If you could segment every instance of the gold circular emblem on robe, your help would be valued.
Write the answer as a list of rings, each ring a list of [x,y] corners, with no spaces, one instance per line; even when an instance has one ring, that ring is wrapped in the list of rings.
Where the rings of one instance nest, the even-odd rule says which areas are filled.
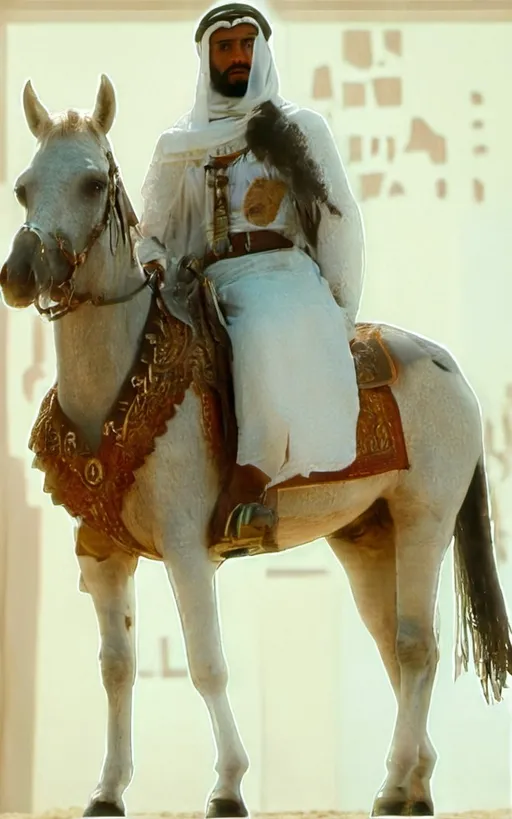
[[[284,197],[287,191],[287,186],[285,182],[277,179],[258,178],[253,181],[248,190],[244,199],[243,208],[244,214],[247,221],[259,227],[265,227],[273,223],[277,216]]]

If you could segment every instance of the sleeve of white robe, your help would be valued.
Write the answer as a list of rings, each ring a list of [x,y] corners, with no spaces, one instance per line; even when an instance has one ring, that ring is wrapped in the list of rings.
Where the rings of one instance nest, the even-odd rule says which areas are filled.
[[[168,257],[172,249],[173,226],[178,216],[176,212],[177,196],[180,186],[183,169],[181,163],[165,161],[162,147],[163,135],[158,141],[147,173],[142,188],[143,208],[140,229],[142,236],[138,243],[137,248],[139,259],[143,264],[153,261],[157,261],[165,268],[169,268]]]
[[[352,335],[362,295],[365,267],[365,242],[363,222],[360,210],[350,187],[346,172],[332,132],[326,120],[315,112],[303,109],[296,120],[308,138],[310,149],[312,154],[320,166],[329,192],[329,199],[340,210],[342,217],[330,214],[326,207],[322,205],[322,217],[319,229],[317,248],[314,255],[324,278],[328,281],[333,296],[346,313],[348,332]]]

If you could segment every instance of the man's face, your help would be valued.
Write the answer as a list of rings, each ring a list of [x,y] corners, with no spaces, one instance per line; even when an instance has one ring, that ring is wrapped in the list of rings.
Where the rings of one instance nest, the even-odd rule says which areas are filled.
[[[210,71],[212,85],[217,92],[228,97],[243,97],[246,93],[252,64],[254,45],[258,32],[257,28],[250,24],[241,24],[232,28],[220,28],[213,33],[210,39]]]

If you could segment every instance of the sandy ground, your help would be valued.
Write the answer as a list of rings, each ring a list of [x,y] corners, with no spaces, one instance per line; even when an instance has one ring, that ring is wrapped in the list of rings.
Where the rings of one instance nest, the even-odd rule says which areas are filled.
[[[264,814],[252,813],[252,819],[368,819],[368,813],[313,812],[315,813],[294,813]],[[461,813],[439,814],[435,819],[512,819],[512,808],[495,811],[474,811]],[[78,819],[83,815],[80,809],[48,811],[42,814],[1,814],[0,819]],[[165,812],[158,814],[132,814],[133,818],[140,817],[146,819],[204,819],[201,813],[189,814]]]

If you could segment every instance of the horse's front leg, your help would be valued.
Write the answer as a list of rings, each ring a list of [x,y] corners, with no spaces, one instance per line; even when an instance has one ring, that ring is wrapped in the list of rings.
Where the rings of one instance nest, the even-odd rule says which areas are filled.
[[[134,576],[137,560],[121,553],[116,553],[100,563],[93,558],[80,556],[79,561],[85,587],[92,597],[98,620],[100,635],[100,661],[102,678],[108,700],[108,729],[106,755],[99,783],[92,796],[83,816],[125,816],[123,794],[130,783],[133,772],[132,749],[132,693],[135,676],[135,607]]]
[[[179,537],[174,524],[172,537],[164,549],[165,563],[175,596],[183,630],[190,674],[193,683],[205,702],[210,716],[217,752],[215,769],[218,775],[217,782],[208,800],[206,816],[215,819],[222,817],[244,817],[248,815],[241,792],[242,779],[248,768],[249,762],[238,731],[227,693],[228,671],[223,651],[218,614],[214,576],[216,567],[209,559],[206,543],[201,543],[195,526],[192,539],[189,532]]]

